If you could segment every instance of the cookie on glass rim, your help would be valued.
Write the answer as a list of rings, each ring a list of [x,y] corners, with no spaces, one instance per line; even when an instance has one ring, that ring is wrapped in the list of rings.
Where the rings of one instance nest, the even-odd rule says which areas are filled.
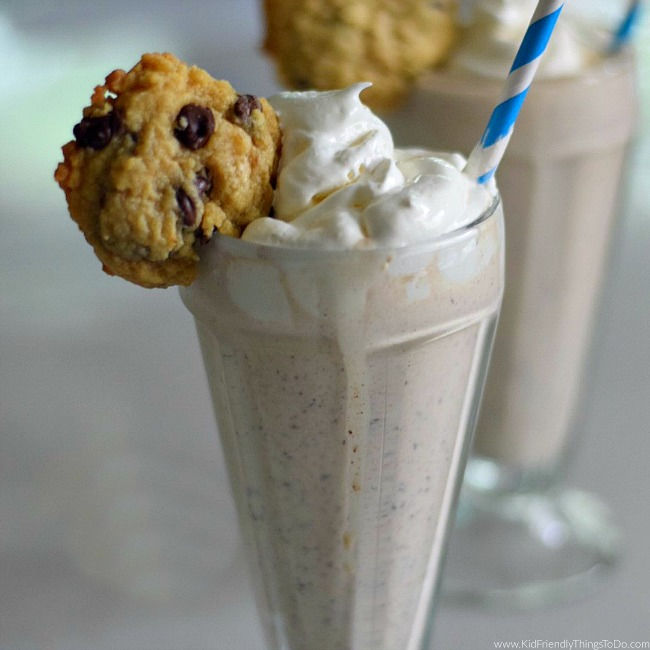
[[[185,64],[171,54],[145,54],[130,71],[116,70],[107,76],[104,84],[96,87],[80,122],[73,128],[74,139],[63,146],[63,158],[54,175],[66,196],[69,211],[100,259],[105,271],[148,288],[190,284],[196,276],[200,246],[216,232],[237,237],[250,221],[269,214],[279,155],[280,129],[274,111],[265,99],[237,93],[227,81],[214,80],[206,71]]]

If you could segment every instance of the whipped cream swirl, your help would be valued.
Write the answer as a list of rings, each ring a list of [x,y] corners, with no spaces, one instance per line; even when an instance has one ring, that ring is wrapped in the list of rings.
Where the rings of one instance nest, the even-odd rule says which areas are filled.
[[[464,27],[458,46],[454,49],[448,64],[449,69],[461,70],[488,77],[505,78],[515,56],[537,4],[537,0],[467,0],[461,9],[460,20]],[[537,73],[538,78],[548,78],[574,75],[595,62],[600,46],[587,36],[585,27],[576,18],[565,10],[558,21]]]
[[[466,160],[458,154],[437,154],[421,150],[395,150],[389,128],[362,103],[359,95],[369,84],[359,83],[342,90],[322,92],[311,91],[282,93],[269,99],[279,117],[283,133],[283,144],[274,203],[274,217],[261,218],[251,223],[243,233],[242,239],[268,244],[338,248],[402,246],[437,237],[474,221],[494,200],[491,190],[478,185],[462,172]]]

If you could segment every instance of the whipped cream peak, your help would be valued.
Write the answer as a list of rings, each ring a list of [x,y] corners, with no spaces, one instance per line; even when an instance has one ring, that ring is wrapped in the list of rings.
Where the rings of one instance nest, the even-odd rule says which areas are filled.
[[[357,83],[343,90],[294,92],[281,93],[269,99],[278,115],[283,128],[283,147],[274,202],[275,213],[281,219],[290,220],[313,206],[335,189],[358,179],[364,170],[372,169],[379,161],[392,157],[393,141],[388,127],[361,102],[359,95],[370,83]]]
[[[493,189],[480,186],[463,172],[466,161],[460,154],[435,154],[427,150],[395,150],[389,128],[360,100],[360,94],[369,84],[359,83],[342,90],[321,92],[315,91],[282,93],[269,99],[278,114],[283,134],[283,144],[274,203],[275,216],[254,220],[244,231],[242,239],[268,244],[338,248],[400,246],[434,238],[472,222],[493,203]]]

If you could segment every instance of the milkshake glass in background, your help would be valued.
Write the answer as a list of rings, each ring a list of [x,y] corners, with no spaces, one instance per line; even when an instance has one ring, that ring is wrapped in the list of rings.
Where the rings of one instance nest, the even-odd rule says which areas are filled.
[[[503,227],[500,203],[496,198],[460,226],[440,235],[396,247],[380,244],[344,248],[293,242],[277,245],[216,236],[203,252],[198,280],[180,293],[195,319],[244,542],[252,572],[268,650],[422,650],[428,646],[442,556],[474,426],[503,288]],[[361,201],[371,189],[386,184],[387,159],[354,166],[361,178],[371,178],[360,190],[347,183],[313,206],[328,232],[340,224],[323,206],[339,204],[349,191]],[[358,143],[375,156],[377,135],[385,126],[374,123],[361,138],[358,124],[340,127],[339,138],[322,138],[322,146],[339,145],[354,159]],[[343,110],[322,110],[323,122],[358,112],[349,105]],[[292,148],[292,137],[284,122],[283,159]],[[324,182],[329,182],[327,155],[321,156],[316,148]],[[300,159],[299,176],[311,164]],[[343,169],[342,179],[355,175]],[[401,213],[411,208],[402,202]]]
[[[472,600],[493,599],[524,606],[557,596],[615,558],[615,532],[607,523],[601,507],[591,496],[558,490],[558,482],[575,442],[575,423],[595,316],[617,213],[617,202],[627,150],[636,123],[636,83],[634,58],[629,49],[612,56],[585,58],[576,72],[562,72],[562,61],[576,61],[575,53],[548,62],[549,73],[538,78],[529,93],[497,176],[507,215],[506,290],[473,451],[466,474],[460,516],[448,567],[449,589]],[[386,118],[398,144],[405,147],[417,141],[426,147],[467,151],[473,146],[473,135],[484,122],[502,88],[502,81],[458,68],[435,71],[422,78],[404,109]]]

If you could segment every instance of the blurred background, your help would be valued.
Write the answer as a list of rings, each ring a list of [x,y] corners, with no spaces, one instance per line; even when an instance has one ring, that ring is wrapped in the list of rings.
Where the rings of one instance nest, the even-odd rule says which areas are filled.
[[[280,90],[271,65],[260,52],[262,21],[256,0],[106,2],[7,0],[0,2],[0,139],[5,150],[0,167],[0,650],[258,650],[263,647],[248,585],[193,325],[175,290],[147,291],[106,275],[67,214],[64,197],[52,179],[54,169],[94,85],[115,67],[130,68],[144,51],[169,51],[233,83],[238,91],[264,95]],[[648,554],[650,487],[647,460],[650,456],[650,301],[647,294],[650,281],[650,26],[647,17],[638,33],[642,117],[627,179],[611,267],[602,304],[580,425],[583,442],[570,474],[572,485],[594,492],[610,505],[624,533],[624,553],[617,569],[594,591],[576,602],[525,614],[441,607],[436,622],[436,647],[475,650],[494,647],[492,641],[529,639],[650,640],[650,558]],[[592,5],[615,14],[618,2],[593,0]]]

